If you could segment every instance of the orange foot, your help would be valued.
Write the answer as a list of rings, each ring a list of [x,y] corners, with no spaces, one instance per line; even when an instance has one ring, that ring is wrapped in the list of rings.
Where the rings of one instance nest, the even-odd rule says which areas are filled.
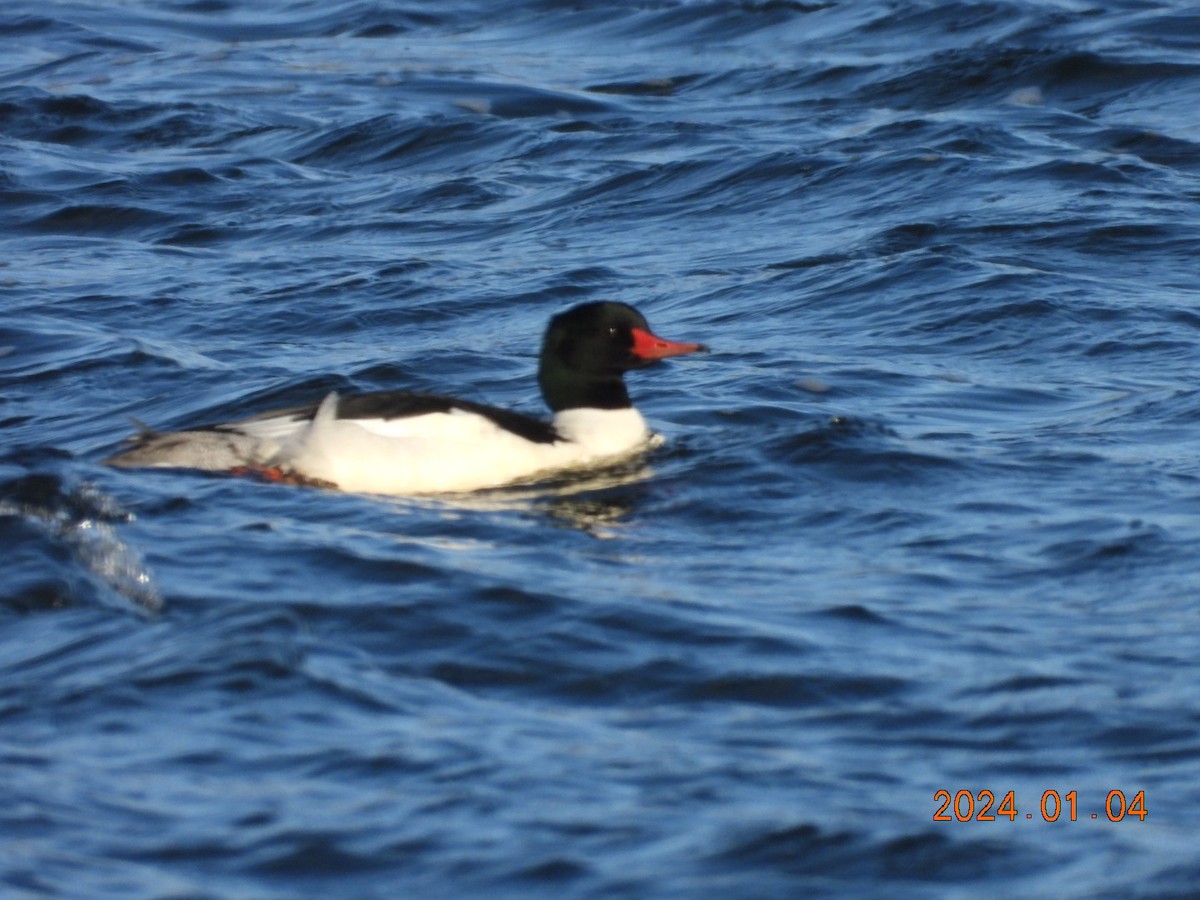
[[[265,482],[310,487],[332,488],[336,486],[332,483],[320,479],[310,478],[278,466],[237,466],[230,469],[229,473],[236,477],[246,477]]]

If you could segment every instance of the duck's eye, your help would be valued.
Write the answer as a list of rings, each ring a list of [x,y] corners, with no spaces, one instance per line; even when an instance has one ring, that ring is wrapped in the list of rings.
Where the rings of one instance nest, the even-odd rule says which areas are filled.
[[[614,338],[618,337],[619,333],[619,329],[615,326],[610,326],[607,331],[609,337]]]

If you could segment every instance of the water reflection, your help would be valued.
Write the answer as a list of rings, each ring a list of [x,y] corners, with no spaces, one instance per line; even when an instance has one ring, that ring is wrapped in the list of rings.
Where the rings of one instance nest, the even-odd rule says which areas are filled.
[[[394,501],[410,508],[415,505],[439,509],[446,513],[457,511],[493,512],[522,512],[546,515],[555,524],[579,530],[601,539],[612,539],[619,536],[623,520],[637,507],[641,492],[627,489],[643,484],[653,477],[654,471],[643,455],[600,467],[556,473],[551,477],[490,490],[425,498],[411,498]]]
[[[0,484],[0,518],[32,527],[48,544],[45,552],[55,559],[60,552],[141,612],[155,612],[161,609],[163,601],[148,569],[138,554],[119,537],[114,525],[132,520],[132,515],[121,508],[115,500],[93,485],[86,483],[74,488],[66,487],[58,476],[31,474]],[[63,606],[79,593],[71,578],[65,578],[61,587],[52,591],[48,603],[52,606]],[[100,591],[95,595],[106,600],[106,592]],[[17,539],[10,533],[8,540]]]

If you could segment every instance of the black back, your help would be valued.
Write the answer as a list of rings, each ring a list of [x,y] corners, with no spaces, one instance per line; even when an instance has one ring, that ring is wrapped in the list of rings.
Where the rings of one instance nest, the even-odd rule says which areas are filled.
[[[562,439],[552,424],[517,412],[474,402],[433,394],[403,391],[382,391],[360,394],[339,396],[337,418],[346,420],[363,419],[393,420],[435,413],[449,413],[453,408],[483,416],[494,422],[500,427],[535,443],[552,443]],[[238,431],[241,424],[272,418],[288,417],[297,422],[312,420],[321,403],[315,402],[306,405],[270,411],[239,422],[210,427],[216,430]]]

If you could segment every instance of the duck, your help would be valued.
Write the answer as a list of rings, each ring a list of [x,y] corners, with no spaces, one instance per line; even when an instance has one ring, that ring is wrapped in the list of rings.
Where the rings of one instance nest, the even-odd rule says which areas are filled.
[[[666,340],[652,333],[645,317],[630,304],[593,300],[552,316],[544,333],[537,374],[541,395],[552,414],[548,420],[511,410],[433,393],[393,390],[341,395],[334,391],[306,405],[266,411],[245,419],[171,432],[156,431],[135,421],[138,431],[125,448],[101,461],[111,467],[188,469],[258,477],[266,480],[372,494],[403,495],[468,492],[522,482],[570,469],[591,467],[620,459],[647,447],[654,436],[631,401],[624,375],[666,359],[709,350],[704,344]]]

